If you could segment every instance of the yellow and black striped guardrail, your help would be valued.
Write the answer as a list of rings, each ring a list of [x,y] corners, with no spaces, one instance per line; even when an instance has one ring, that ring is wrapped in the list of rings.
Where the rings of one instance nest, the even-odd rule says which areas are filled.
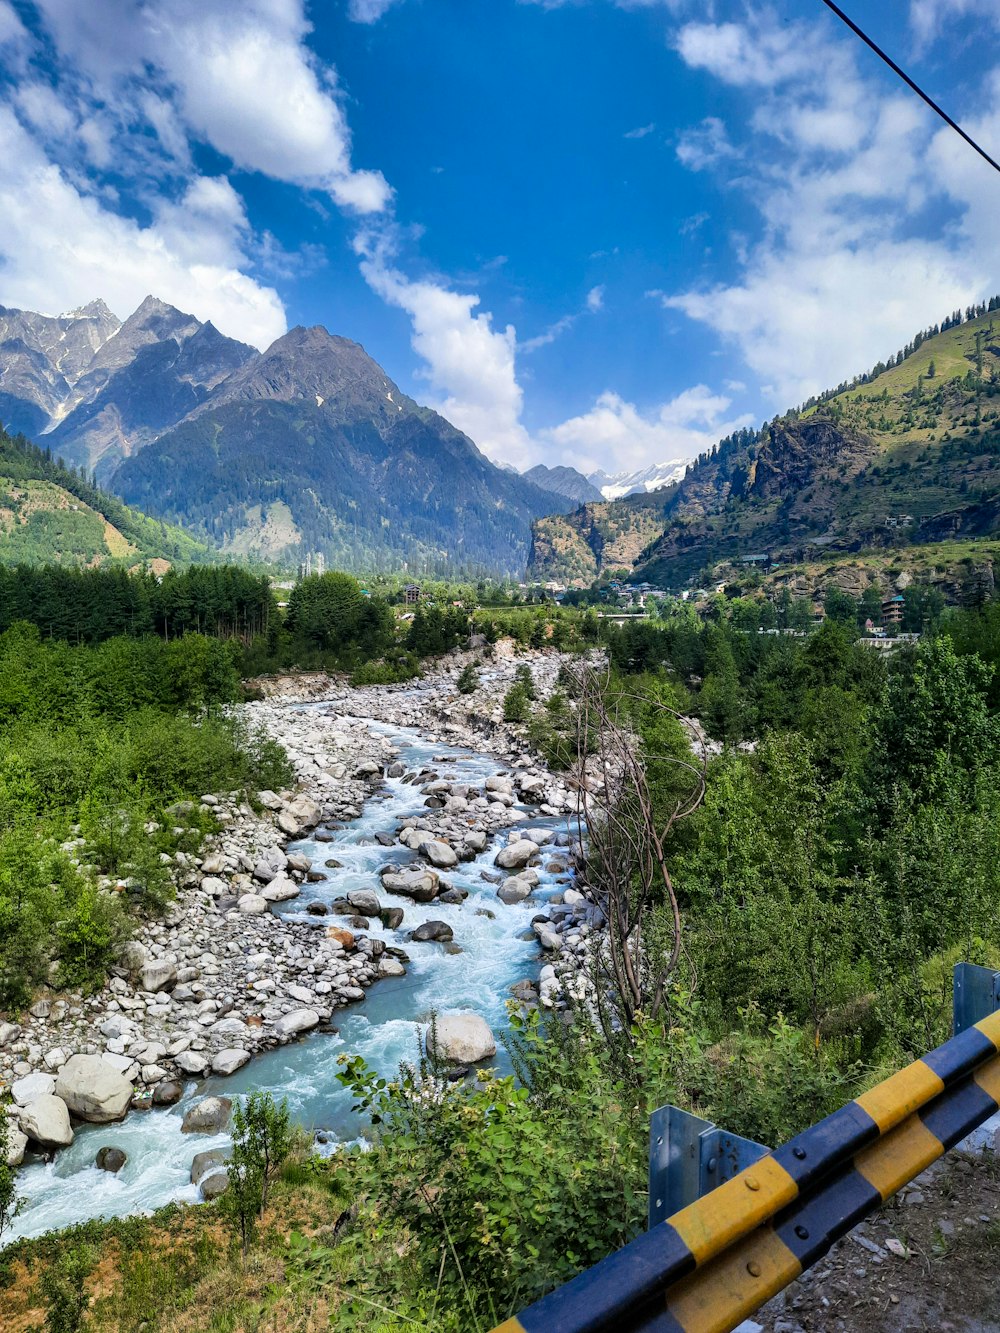
[[[1000,1109],[1000,1012],[995,1012],[827,1117],[494,1330],[502,1333],[728,1333],[823,1256],[837,1239]]]

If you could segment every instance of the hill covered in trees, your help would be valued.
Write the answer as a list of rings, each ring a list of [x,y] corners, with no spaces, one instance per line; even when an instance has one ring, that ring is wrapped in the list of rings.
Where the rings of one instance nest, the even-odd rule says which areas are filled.
[[[52,562],[68,566],[119,563],[127,567],[150,562],[163,562],[158,567],[212,558],[208,547],[180,529],[133,509],[89,480],[84,471],[67,465],[21,435],[10,435],[0,427],[0,564],[38,565]]]
[[[534,525],[531,576],[583,581],[610,567],[624,567],[651,581],[677,587],[723,560],[737,562],[762,554],[783,562],[990,535],[1000,527],[1000,319],[996,299],[927,329],[885,363],[756,431],[739,431],[693,462],[681,482],[647,497],[584,507],[569,515],[546,518]],[[640,550],[624,549],[615,537],[636,526],[639,514],[646,542]]]

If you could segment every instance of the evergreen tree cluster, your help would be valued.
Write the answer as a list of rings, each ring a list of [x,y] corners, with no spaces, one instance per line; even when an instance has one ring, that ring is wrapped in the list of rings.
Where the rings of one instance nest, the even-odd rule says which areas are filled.
[[[191,632],[249,643],[256,637],[267,634],[277,614],[269,580],[238,566],[192,566],[184,572],[168,571],[161,579],[144,572],[131,573],[119,568],[80,568],[55,565],[0,567],[0,633],[21,620],[36,625],[44,637],[80,644],[95,644],[120,635],[139,637],[153,633],[169,641]]]

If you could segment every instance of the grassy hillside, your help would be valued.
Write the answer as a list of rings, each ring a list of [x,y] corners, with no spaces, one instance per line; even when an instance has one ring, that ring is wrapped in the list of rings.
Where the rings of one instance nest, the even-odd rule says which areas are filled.
[[[752,554],[767,553],[782,563],[810,561],[826,553],[858,553],[986,537],[1000,530],[1000,311],[990,311],[926,336],[900,361],[803,410],[775,420],[761,438],[726,441],[696,462],[677,487],[656,493],[660,528],[627,563],[620,548],[613,550],[615,564],[626,564],[651,580],[673,587],[708,573],[719,561],[739,562]],[[634,524],[620,501],[563,516],[559,532],[551,519],[536,524],[535,545],[544,577],[580,582],[611,566],[605,552],[591,539],[595,526],[611,529]],[[649,511],[647,533],[657,516]]]
[[[67,467],[21,436],[10,436],[0,428],[0,563],[24,563],[103,564],[107,562],[181,564],[214,559],[209,547],[176,528],[153,519],[97,488],[80,472]]]

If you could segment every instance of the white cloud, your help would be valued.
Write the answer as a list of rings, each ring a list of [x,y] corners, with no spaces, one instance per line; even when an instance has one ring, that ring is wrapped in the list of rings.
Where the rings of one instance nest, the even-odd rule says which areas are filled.
[[[0,106],[0,214],[4,220],[0,235],[0,270],[5,304],[52,313],[80,305],[99,295],[124,317],[150,292],[202,319],[211,319],[223,333],[263,347],[286,330],[284,312],[276,293],[239,271],[239,216],[222,183],[194,180],[189,191],[193,202],[192,231],[224,217],[230,240],[229,247],[188,244],[182,245],[183,217],[164,217],[164,224],[144,227],[107,209],[96,199],[83,194],[48,158],[8,108]]]
[[[1000,266],[1000,238],[995,227],[1000,181],[955,135],[942,129],[914,97],[858,75],[852,47],[824,25],[790,27],[760,16],[743,24],[689,25],[677,47],[684,59],[730,85],[747,89],[746,144],[741,144],[740,183],[761,216],[757,241],[732,237],[740,272],[734,280],[663,296],[665,305],[707,325],[733,346],[758,377],[775,410],[782,410],[869,367],[897,350],[921,327],[993,291]],[[982,117],[977,128],[988,142],[1000,142],[1000,82],[988,83],[975,98]]]
[[[0,46],[26,41],[28,35],[19,17],[7,0],[0,0]]]
[[[362,236],[357,241],[362,273],[372,288],[387,302],[409,313],[412,323],[412,347],[427,364],[426,377],[436,397],[431,405],[472,439],[489,457],[522,467],[536,461],[534,445],[521,422],[523,394],[515,373],[516,333],[512,324],[501,330],[494,329],[490,312],[475,312],[480,303],[479,295],[454,292],[436,281],[412,281],[392,265],[388,240]]]
[[[656,126],[654,122],[631,130],[625,133],[623,137],[630,140],[638,140],[646,137],[655,131]]]
[[[587,474],[599,468],[607,472],[632,471],[654,463],[692,458],[735,429],[751,423],[749,416],[725,417],[732,403],[728,397],[714,393],[704,384],[686,390],[646,415],[612,391],[602,393],[590,411],[539,433],[539,440],[556,453],[558,460]]]
[[[685,130],[680,134],[676,149],[677,159],[691,170],[701,171],[738,154],[730,141],[724,122],[717,117],[707,117],[697,126]]]
[[[1000,13],[994,0],[910,0],[910,22],[919,43],[924,46],[939,33],[947,22],[973,16],[989,20],[1000,26]]]
[[[597,312],[603,309],[604,303],[605,285],[599,285],[592,288],[588,293],[586,299],[587,309],[592,312]]]
[[[549,326],[540,334],[528,339],[518,341],[518,350],[527,353],[531,353],[556,341],[561,335],[569,330],[576,322],[577,317],[574,313],[562,317]]]
[[[350,0],[349,15],[352,21],[367,24],[376,23],[398,0]]]
[[[187,131],[231,159],[237,167],[291,183],[328,192],[340,207],[361,213],[382,212],[391,202],[391,191],[381,172],[354,170],[350,160],[351,138],[332,68],[321,65],[305,43],[310,29],[301,0],[244,0],[236,24],[229,0],[103,0],[100,6],[81,5],[75,0],[36,0],[58,48],[102,99],[146,113],[175,157],[179,151],[176,119],[155,105],[169,95],[172,112],[183,120]],[[150,73],[156,71],[163,86],[149,95]]]

